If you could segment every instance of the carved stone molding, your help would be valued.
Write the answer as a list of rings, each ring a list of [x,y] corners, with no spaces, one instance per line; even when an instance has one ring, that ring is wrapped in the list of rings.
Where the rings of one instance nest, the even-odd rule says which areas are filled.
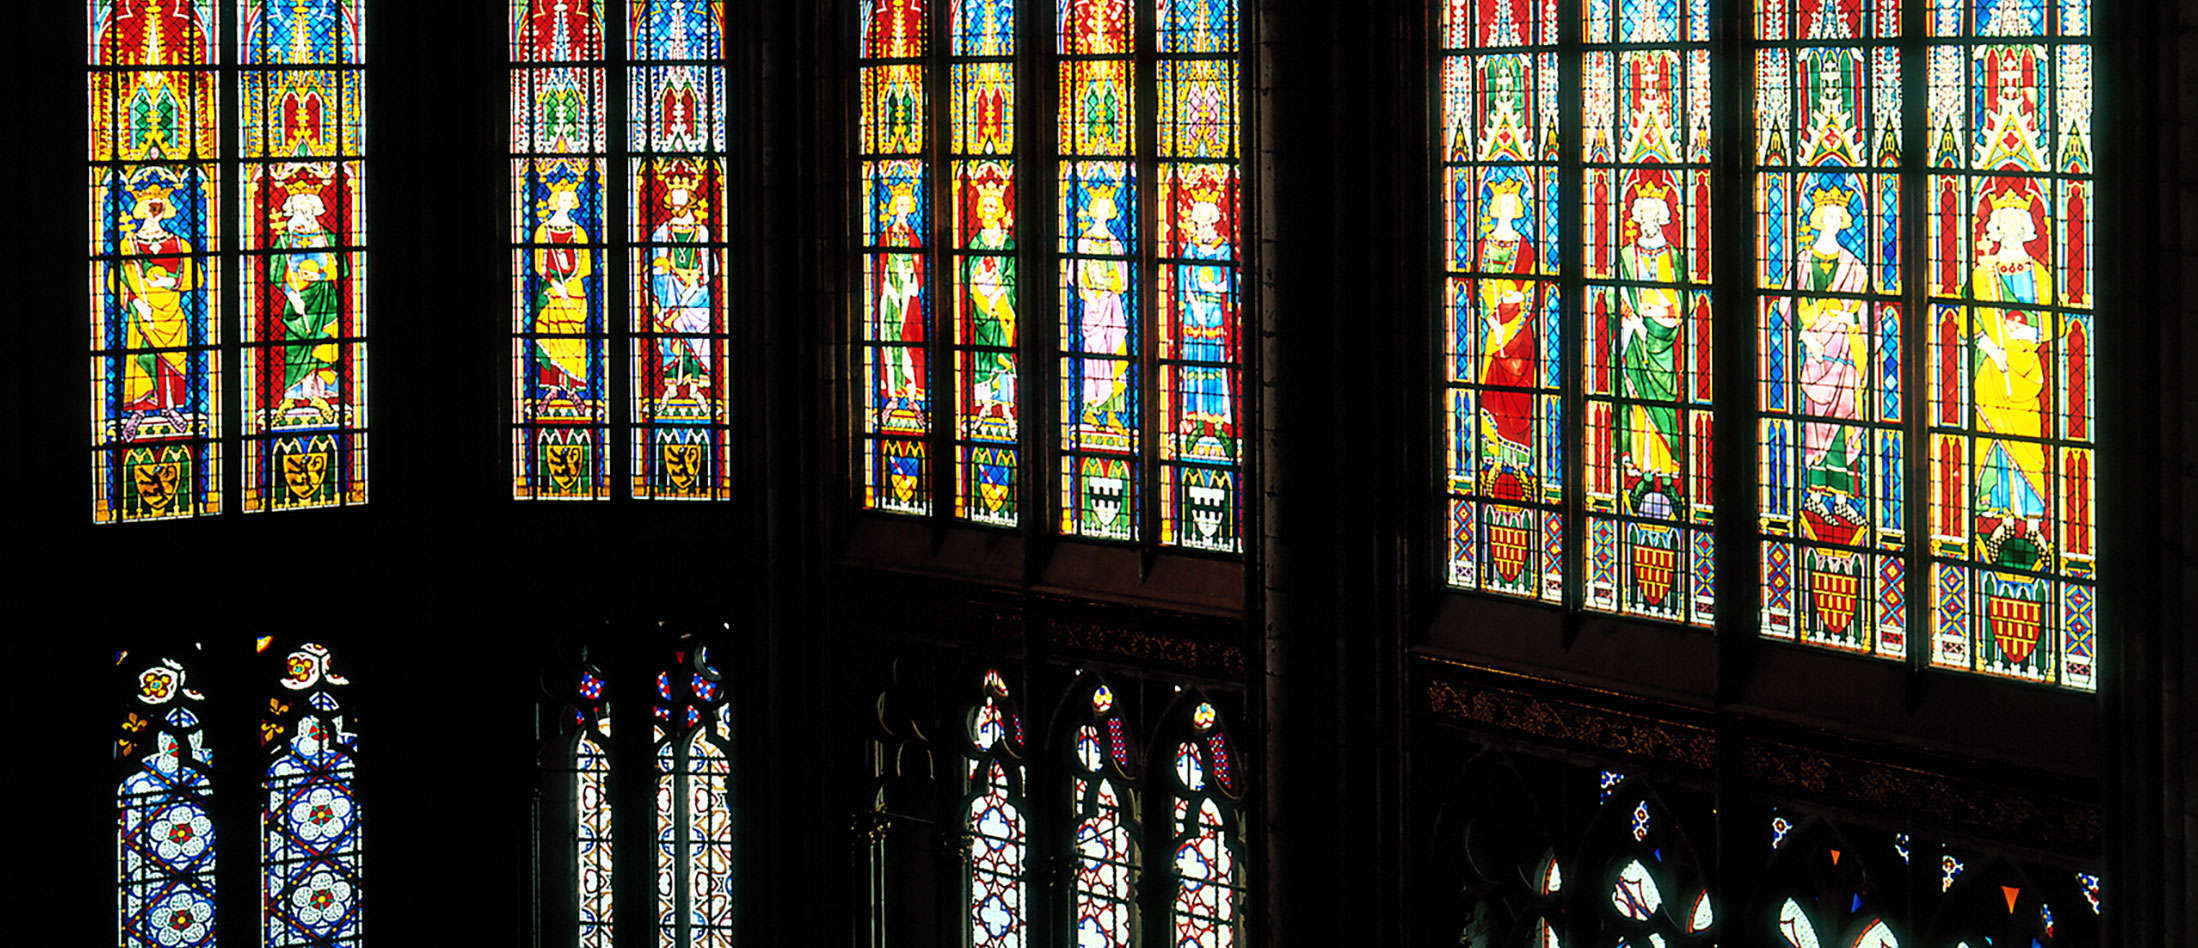
[[[1643,716],[1595,708],[1573,702],[1433,678],[1426,683],[1424,693],[1425,708],[1434,714],[1481,728],[1496,730],[1627,757],[1662,762],[1706,773],[1714,768],[1716,753],[1714,734],[1705,729]]]
[[[1041,620],[1038,634],[1055,647],[1137,665],[1161,665],[1194,675],[1239,681],[1245,673],[1244,652],[1239,645],[1200,634],[1188,628],[1142,627],[1146,624],[1113,623],[1102,620],[1050,616]]]

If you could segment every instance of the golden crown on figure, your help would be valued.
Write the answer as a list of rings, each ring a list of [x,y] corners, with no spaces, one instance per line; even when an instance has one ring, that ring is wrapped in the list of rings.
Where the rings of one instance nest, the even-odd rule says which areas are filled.
[[[1516,178],[1507,178],[1493,185],[1491,190],[1494,196],[1501,196],[1508,195],[1517,196],[1521,194],[1523,189],[1523,180]]]
[[[670,163],[662,173],[662,199],[667,206],[672,206],[671,192],[683,189],[689,193],[684,208],[699,216],[708,207],[701,186],[701,174],[692,162],[682,159]]]
[[[1838,206],[1844,208],[1850,205],[1852,193],[1840,187],[1825,187],[1812,190],[1810,195],[1813,206]]]
[[[1645,198],[1661,201],[1666,201],[1670,193],[1670,189],[1655,182],[1645,182],[1636,187],[1635,192],[1636,199]]]
[[[1991,195],[1988,199],[1990,207],[1995,211],[2003,209],[2018,209],[2028,211],[2034,206],[2034,197],[2029,194],[2009,187]]]
[[[177,188],[158,177],[147,177],[133,183],[130,189],[131,193],[141,201],[157,200],[166,202]]]

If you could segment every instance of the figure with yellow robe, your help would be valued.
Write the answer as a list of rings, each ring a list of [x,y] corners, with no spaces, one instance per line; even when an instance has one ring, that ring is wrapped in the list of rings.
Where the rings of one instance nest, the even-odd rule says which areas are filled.
[[[1677,518],[1680,440],[1678,409],[1680,378],[1676,357],[1681,335],[1681,292],[1670,285],[1630,285],[1619,288],[1619,304],[1610,338],[1617,339],[1624,397],[1631,401],[1621,437],[1626,477],[1634,483],[1631,493],[1632,513],[1661,518]],[[1639,187],[1628,211],[1632,238],[1619,253],[1619,276],[1624,280],[1661,284],[1675,284],[1683,277],[1678,251],[1670,244],[1666,229],[1673,217],[1666,187],[1649,182]]]
[[[587,280],[592,274],[592,252],[586,247],[589,237],[571,215],[581,205],[576,177],[552,178],[548,200],[550,216],[534,230],[531,262],[538,288],[534,299],[535,363],[540,383],[548,399],[587,400],[590,387],[589,340],[581,335],[586,332],[590,307]]]
[[[2048,316],[2042,311],[1992,308],[1994,302],[2041,304],[2053,300],[2050,268],[2033,258],[2027,245],[2039,235],[2031,210],[2036,197],[2018,190],[1992,195],[1972,279],[1973,327],[1974,406],[1983,437],[1975,442],[1977,476],[1975,505],[1982,541],[1991,560],[2007,565],[2029,568],[2036,561],[2009,544],[2010,539],[2025,538],[2029,549],[2042,555],[2046,545],[2039,525],[2046,512],[2046,455],[2038,440],[2046,433],[2042,401],[2047,380],[2040,350],[2047,345]]]
[[[126,322],[128,356],[123,357],[123,423],[119,439],[131,441],[148,418],[157,417],[166,423],[172,435],[189,435],[193,427],[184,414],[189,406],[189,353],[183,349],[192,342],[185,301],[200,289],[201,274],[190,241],[169,231],[167,222],[177,214],[173,197],[178,185],[171,173],[162,168],[146,168],[134,175],[127,187],[132,199],[132,217],[137,223],[123,242],[128,259],[121,261],[119,294]]]

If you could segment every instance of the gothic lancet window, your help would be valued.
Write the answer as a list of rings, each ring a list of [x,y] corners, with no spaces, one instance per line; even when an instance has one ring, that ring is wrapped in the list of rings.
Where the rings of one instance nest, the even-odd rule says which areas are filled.
[[[1228,948],[1241,942],[1246,882],[1241,863],[1240,822],[1235,803],[1243,793],[1241,765],[1211,701],[1192,700],[1172,753],[1171,822],[1168,828],[1173,852],[1173,890],[1170,902],[1169,937],[1178,948]]]
[[[1658,944],[1674,947],[1714,944],[1717,919],[1701,864],[1694,856],[1687,834],[1646,781],[1605,772],[1602,776],[1601,800],[1588,827],[1577,869],[1583,884],[1597,887],[1593,916],[1574,922],[1583,941],[1590,932],[1602,931],[1599,943]]]
[[[89,9],[91,215],[91,355],[94,522],[198,517],[221,512],[230,488],[222,465],[242,441],[241,505],[248,512],[357,504],[367,499],[366,337],[364,224],[364,0],[217,3],[212,0],[90,0]],[[240,155],[222,155],[222,132],[236,128]],[[222,407],[240,377],[237,415]]]
[[[1441,132],[1445,323],[1444,382],[1445,451],[1450,545],[1447,574],[1451,585],[1561,601],[1564,595],[1561,352],[1562,299],[1555,279],[1563,240],[1558,239],[1558,72],[1554,5],[1540,0],[1450,0],[1442,23]]]
[[[607,686],[599,670],[591,666],[581,669],[567,714],[559,722],[560,734],[556,753],[564,759],[563,776],[570,785],[561,789],[569,808],[571,853],[574,942],[579,948],[610,948],[614,943],[614,842],[611,767],[608,743],[610,725]]]
[[[925,0],[870,0],[862,4],[859,47],[861,100],[858,136],[861,221],[863,410],[864,507],[896,512],[929,513],[933,508],[928,437],[933,430],[929,349],[933,328],[931,133],[932,92],[939,80],[932,73],[930,19]]]
[[[117,765],[125,773],[118,788],[118,868],[120,943],[126,948],[199,948],[215,944],[215,829],[212,819],[213,770],[201,716],[205,697],[188,683],[191,666],[170,658],[148,657],[133,661],[128,651],[116,655],[117,666],[128,674],[128,705],[115,746]]]
[[[272,948],[334,948],[361,944],[363,888],[361,822],[355,787],[358,736],[349,729],[348,680],[331,667],[331,652],[319,644],[305,643],[283,655],[278,669],[280,689],[269,703],[260,730],[271,760],[265,772],[262,847],[263,944]]]
[[[1059,484],[1059,531],[1078,536],[1224,551],[1237,550],[1240,518],[1240,233],[1238,13],[1230,0],[1182,0],[1143,8],[1126,0],[1061,0],[1050,50],[1059,81],[1050,121],[1030,125],[1053,132],[1057,175],[1035,181],[1018,173],[1019,60],[1038,52],[1017,41],[1014,6],[1003,2],[928,3],[924,0],[869,0],[860,13],[858,163],[860,226],[860,466],[864,508],[1016,527],[1029,513],[1018,506],[1034,470],[1019,444],[1030,397],[1059,396],[1058,479],[1040,469],[1041,482]],[[1035,186],[1054,196],[1058,245],[1043,254],[1060,318],[1055,379],[1033,387],[1033,368],[1020,361],[1020,313],[1035,304],[1018,261],[1017,195]]]
[[[1023,721],[1003,676],[996,669],[984,672],[979,701],[967,711],[962,830],[966,835],[965,898],[967,944],[975,948],[1020,948],[1030,942],[1028,883],[1029,820],[1024,802],[1022,756],[1025,742]]]
[[[1136,894],[1140,868],[1138,816],[1129,768],[1132,754],[1127,726],[1111,686],[1100,680],[1094,684],[1075,726],[1068,752],[1072,773],[1068,812],[1074,824],[1070,872],[1073,880],[1072,926],[1075,943],[1082,948],[1130,948],[1138,943],[1140,924]]]
[[[1932,0],[1927,34],[1929,385],[1928,431],[1931,664],[2092,690],[2096,672],[2093,349],[2095,341],[2092,289],[2092,70],[2089,1]]]
[[[659,673],[655,682],[656,868],[658,944],[667,948],[726,948],[733,940],[733,834],[731,801],[732,747],[731,718],[720,671],[710,663],[707,649],[695,642],[683,645],[672,667]]]
[[[1586,547],[1585,601],[1590,608],[1679,622],[1709,625],[1715,610],[1711,459],[1711,218],[1709,24],[1707,1],[1586,0],[1586,48],[1583,53],[1583,269],[1588,283],[1583,303]]]
[[[311,642],[272,651],[273,637],[261,637],[254,655],[240,648],[115,654],[130,697],[114,750],[124,776],[117,790],[119,942],[126,948],[191,948],[216,944],[216,840],[243,840],[258,836],[260,943],[273,948],[355,948],[360,943],[364,881],[356,779],[357,745],[348,679],[331,667],[331,651]],[[261,803],[246,811],[256,826],[225,825],[214,796],[214,746],[261,749]],[[192,680],[212,667],[217,681],[256,685],[257,699],[209,701]],[[234,712],[259,707],[257,721]],[[248,844],[242,858],[255,856]]]
[[[513,492],[519,499],[602,499],[621,465],[632,497],[656,499],[728,498],[726,283],[726,120],[722,0],[612,0],[606,13],[605,0],[511,0],[513,323]],[[616,430],[625,429],[631,446],[622,459],[612,440]],[[628,307],[631,319],[614,319],[612,310]],[[614,94],[607,85],[614,72],[621,80]]]
[[[1758,514],[1763,529],[1761,634],[1892,658],[1906,655],[1908,544],[1905,498],[1905,343],[1901,196],[1902,119],[1899,5],[1886,3],[1757,0],[1755,14],[1755,198],[1760,412]]]

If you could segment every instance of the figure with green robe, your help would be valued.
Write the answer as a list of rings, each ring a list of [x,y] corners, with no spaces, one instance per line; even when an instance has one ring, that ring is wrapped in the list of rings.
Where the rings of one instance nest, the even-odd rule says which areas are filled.
[[[1681,333],[1681,292],[1672,286],[1682,278],[1679,254],[1669,241],[1666,229],[1673,217],[1665,188],[1650,182],[1638,188],[1629,208],[1631,238],[1619,255],[1619,276],[1625,280],[1656,284],[1621,286],[1619,305],[1610,337],[1616,339],[1627,410],[1620,439],[1633,514],[1666,518],[1677,517],[1680,441],[1678,413],[1679,374],[1675,356]]]
[[[333,238],[321,221],[326,211],[317,180],[305,178],[290,184],[290,195],[283,205],[284,228],[272,238],[272,247],[279,252],[268,257],[268,279],[281,306],[284,348],[283,401],[290,405],[304,404],[321,420],[331,415],[330,400],[341,396],[337,367],[340,346],[334,341],[339,330],[341,290]]]

